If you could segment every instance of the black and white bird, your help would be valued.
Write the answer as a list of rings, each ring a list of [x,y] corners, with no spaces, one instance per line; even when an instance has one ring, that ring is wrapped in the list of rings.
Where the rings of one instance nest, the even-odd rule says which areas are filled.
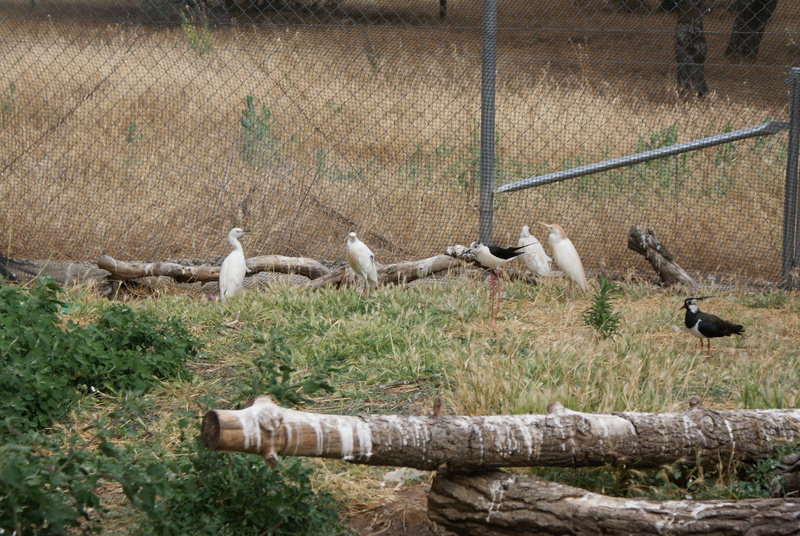
[[[347,256],[349,264],[352,269],[357,276],[365,281],[368,290],[374,289],[378,287],[377,265],[372,251],[362,241],[358,239],[355,232],[349,232],[346,243]]]
[[[494,246],[487,246],[479,242],[474,242],[470,244],[469,248],[474,254],[479,264],[483,267],[489,270],[492,287],[492,316],[493,322],[496,318],[497,303],[496,301],[500,295],[500,279],[498,269],[523,254],[522,249],[530,244],[526,244],[521,246],[505,248]]]
[[[234,249],[224,260],[221,266],[219,276],[220,301],[224,302],[230,297],[237,293],[242,287],[245,276],[248,270],[246,264],[242,246],[238,239],[250,230],[248,230],[236,227],[230,230],[227,238]]]
[[[714,315],[701,312],[698,305],[698,300],[706,298],[686,298],[681,309],[686,309],[685,318],[685,325],[690,332],[700,340],[701,350],[702,351],[704,340],[708,341],[707,346],[708,357],[710,357],[710,339],[720,337],[729,336],[734,334],[739,335],[743,334],[744,330],[743,326],[721,319]]]

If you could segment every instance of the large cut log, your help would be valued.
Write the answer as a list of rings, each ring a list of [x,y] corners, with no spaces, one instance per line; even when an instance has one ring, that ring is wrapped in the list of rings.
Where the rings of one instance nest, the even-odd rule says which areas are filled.
[[[551,404],[546,415],[521,415],[470,417],[456,416],[406,416],[374,415],[342,416],[308,413],[279,407],[262,395],[251,407],[241,410],[212,410],[203,417],[202,441],[208,449],[246,452],[262,455],[268,463],[276,463],[279,455],[341,458],[359,464],[402,466],[425,470],[481,469],[522,466],[551,466],[574,467],[609,464],[644,467],[672,464],[678,461],[710,467],[757,460],[771,455],[779,442],[794,441],[800,438],[800,410],[761,410],[715,411],[702,407],[694,396],[687,410],[679,413],[636,413],[590,414],[571,411],[556,403]]]
[[[574,536],[617,535],[783,535],[800,533],[800,499],[765,499],[694,501],[689,500],[665,501],[614,498],[530,476],[518,476],[496,471],[474,474],[437,474],[428,495],[428,515],[431,520],[457,534],[476,536],[570,535]]]
[[[689,288],[697,288],[698,285],[690,275],[673,260],[672,256],[666,248],[655,235],[653,229],[648,229],[646,234],[638,226],[634,225],[630,228],[627,244],[628,248],[644,256],[653,267],[665,286],[671,286],[678,283],[682,284]]]
[[[436,256],[416,261],[405,261],[389,265],[378,265],[378,282],[383,285],[408,283],[421,278],[427,277],[433,274],[458,268],[460,264],[455,260],[445,255],[436,255]],[[349,269],[345,266],[308,283],[309,288],[321,288],[327,286],[340,287],[348,277]]]
[[[102,255],[97,262],[98,267],[109,272],[114,279],[123,280],[130,280],[145,277],[155,277],[159,276],[170,277],[179,282],[188,283],[218,281],[220,267],[208,265],[193,266],[170,262],[160,262],[146,263],[119,261],[107,255]],[[250,272],[246,275],[250,276],[262,272],[272,272],[301,275],[314,280],[327,274],[331,271],[316,260],[305,258],[299,258],[276,255],[266,255],[249,258],[245,261]]]

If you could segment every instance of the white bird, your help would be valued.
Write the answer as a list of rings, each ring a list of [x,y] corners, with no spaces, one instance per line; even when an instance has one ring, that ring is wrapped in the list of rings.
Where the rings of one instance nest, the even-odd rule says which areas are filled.
[[[350,266],[357,276],[365,281],[368,289],[373,289],[378,287],[377,267],[373,253],[363,242],[358,239],[355,232],[349,232],[346,244],[348,261]]]
[[[574,246],[560,225],[541,223],[539,224],[549,231],[548,240],[552,248],[555,261],[558,265],[570,278],[570,288],[573,280],[583,291],[588,293],[589,289],[582,263],[580,258]]]
[[[518,242],[518,245],[522,247],[529,246],[528,248],[523,250],[523,253],[520,258],[525,263],[528,268],[541,277],[546,277],[552,275],[551,266],[552,259],[548,256],[539,240],[529,232],[529,226],[526,225],[522,227]]]
[[[242,246],[238,239],[242,237],[248,230],[236,227],[232,229],[228,234],[228,240],[234,249],[224,260],[221,266],[219,276],[219,283],[220,297],[221,301],[225,302],[227,298],[232,296],[238,292],[242,287],[245,275],[248,270],[246,266],[245,258]]]

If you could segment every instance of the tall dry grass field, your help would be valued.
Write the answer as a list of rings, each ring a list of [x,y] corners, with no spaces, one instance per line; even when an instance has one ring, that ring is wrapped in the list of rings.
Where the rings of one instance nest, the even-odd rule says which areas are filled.
[[[256,25],[198,15],[171,25],[82,20],[80,15],[47,18],[41,9],[4,6],[4,42],[0,65],[2,179],[0,201],[4,252],[16,257],[95,258],[104,252],[123,259],[217,257],[227,252],[224,235],[235,224],[254,229],[245,247],[248,255],[271,253],[341,259],[345,234],[355,228],[384,262],[430,255],[453,243],[469,243],[477,236],[480,97],[480,10],[477,2],[450,2],[450,17],[441,23],[435,16],[436,3],[404,5],[383,25],[352,22],[352,12],[385,13],[371,3],[343,3],[336,24],[319,23],[309,14],[301,25],[273,23],[267,16]],[[502,183],[673,142],[684,141],[785,117],[786,88],[767,99],[755,98],[752,87],[720,59],[727,15],[708,21],[712,93],[699,102],[682,102],[674,94],[670,33],[658,29],[673,20],[667,15],[628,15],[599,10],[591,17],[574,6],[542,6],[514,12],[501,7],[501,21],[517,21],[501,32],[497,100],[497,183]],[[786,135],[765,140],[744,142],[617,172],[496,197],[495,242],[515,242],[520,226],[544,220],[561,223],[576,242],[591,272],[600,259],[615,270],[643,267],[624,245],[630,225],[652,226],[688,269],[770,279],[778,276]],[[642,73],[635,47],[613,47],[607,37],[626,25],[641,29],[639,49],[647,51],[650,68]],[[243,143],[255,131],[259,158],[247,160]],[[241,122],[250,95],[257,124],[248,131]],[[763,52],[779,62],[782,43],[768,41]],[[798,15],[791,10],[776,14],[776,25]]]

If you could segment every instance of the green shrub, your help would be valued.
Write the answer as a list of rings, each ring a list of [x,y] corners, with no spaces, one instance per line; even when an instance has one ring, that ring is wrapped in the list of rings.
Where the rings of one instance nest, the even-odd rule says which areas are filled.
[[[238,536],[269,534],[276,536],[321,536],[341,534],[337,511],[338,505],[329,493],[313,491],[309,477],[312,471],[297,458],[285,458],[274,468],[267,467],[262,458],[248,454],[211,452],[202,447],[197,439],[185,439],[177,448],[175,454],[160,465],[165,479],[160,488],[160,498],[152,509],[147,509],[148,521],[139,529],[143,535],[176,536],[203,534],[234,534]]]
[[[63,327],[58,314],[63,304],[57,296],[61,290],[52,279],[41,279],[38,284],[27,290],[8,285],[0,286],[0,373],[0,419],[22,431],[44,428],[64,417],[81,394],[95,390],[118,391],[144,391],[161,379],[179,378],[188,374],[184,367],[185,361],[196,355],[199,343],[178,321],[163,322],[120,305],[107,308],[97,323],[82,327],[68,321]]]

